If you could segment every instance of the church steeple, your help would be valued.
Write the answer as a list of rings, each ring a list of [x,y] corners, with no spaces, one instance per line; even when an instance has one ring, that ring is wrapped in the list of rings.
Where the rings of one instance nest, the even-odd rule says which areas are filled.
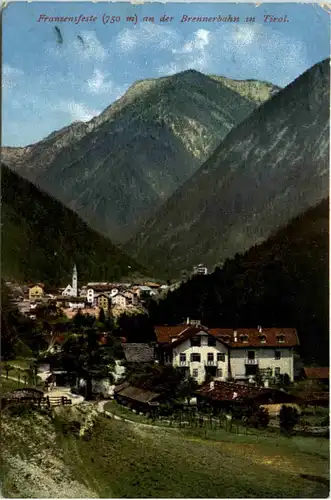
[[[73,269],[72,282],[73,294],[76,298],[78,295],[78,286],[77,269],[76,264],[75,263]]]

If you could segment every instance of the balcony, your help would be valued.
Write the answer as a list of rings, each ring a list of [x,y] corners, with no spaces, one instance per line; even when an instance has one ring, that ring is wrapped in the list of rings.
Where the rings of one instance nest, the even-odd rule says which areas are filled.
[[[178,366],[181,367],[187,367],[189,366],[189,362],[187,361],[179,361]]]
[[[217,361],[213,360],[214,361],[209,360],[211,361],[205,361],[205,366],[217,366]]]
[[[246,358],[245,361],[245,365],[251,365],[255,366],[258,365],[258,360],[256,359],[252,359]]]

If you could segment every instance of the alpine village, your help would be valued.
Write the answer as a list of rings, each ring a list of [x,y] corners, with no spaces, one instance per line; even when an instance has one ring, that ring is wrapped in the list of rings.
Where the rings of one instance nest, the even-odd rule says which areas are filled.
[[[329,493],[329,204],[328,193],[330,60],[314,65],[284,89],[260,81],[240,81],[208,76],[192,70],[134,85],[117,101],[89,123],[77,122],[28,147],[2,147],[1,434],[1,490],[3,497],[76,498],[216,497],[229,498],[326,498]],[[215,116],[201,113],[206,98],[215,105]],[[226,114],[231,117],[231,130],[223,126]],[[200,136],[198,120],[207,137]]]

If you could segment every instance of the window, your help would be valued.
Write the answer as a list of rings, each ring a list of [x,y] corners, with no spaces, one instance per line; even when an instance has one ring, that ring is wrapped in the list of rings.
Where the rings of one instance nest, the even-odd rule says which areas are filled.
[[[213,362],[214,360],[214,355],[213,353],[209,353],[208,352],[207,357],[208,362]]]
[[[260,335],[260,342],[262,343],[266,343],[266,336],[264,335]]]
[[[275,351],[275,360],[280,360],[281,358],[281,352],[279,351]]]
[[[208,346],[216,346],[216,338],[214,337],[209,336],[208,339]]]
[[[279,377],[280,375],[280,367],[275,367],[275,377]]]
[[[254,360],[255,358],[255,351],[248,351],[248,359]]]
[[[192,353],[191,356],[191,362],[200,362],[201,358],[200,354],[198,353]]]
[[[223,353],[217,353],[217,361],[224,362],[225,360],[225,354]]]
[[[217,369],[216,376],[220,378],[223,377],[223,370],[221,369]]]
[[[198,376],[198,369],[193,369],[192,372],[192,376],[193,378],[197,378]]]
[[[186,354],[184,353],[180,353],[180,363],[186,363]]]
[[[283,335],[277,335],[277,342],[280,343],[286,342],[285,341],[285,336]]]
[[[194,337],[192,338],[191,339],[191,346],[199,346],[200,348],[201,344],[201,337]]]

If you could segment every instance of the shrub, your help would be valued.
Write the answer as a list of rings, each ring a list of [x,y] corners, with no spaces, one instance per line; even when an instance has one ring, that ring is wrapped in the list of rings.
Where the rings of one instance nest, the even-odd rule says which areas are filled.
[[[6,408],[8,412],[11,416],[18,416],[22,417],[23,416],[27,416],[31,414],[34,408],[34,404],[31,401],[27,402],[10,403],[8,407]]]
[[[281,408],[279,416],[280,422],[280,428],[283,433],[290,435],[292,432],[295,425],[299,423],[300,418],[297,409],[292,407],[283,405]]]
[[[265,408],[261,407],[254,411],[254,412],[247,420],[249,424],[257,428],[262,427],[262,428],[266,428],[268,426],[269,422],[269,414],[268,412]]]

